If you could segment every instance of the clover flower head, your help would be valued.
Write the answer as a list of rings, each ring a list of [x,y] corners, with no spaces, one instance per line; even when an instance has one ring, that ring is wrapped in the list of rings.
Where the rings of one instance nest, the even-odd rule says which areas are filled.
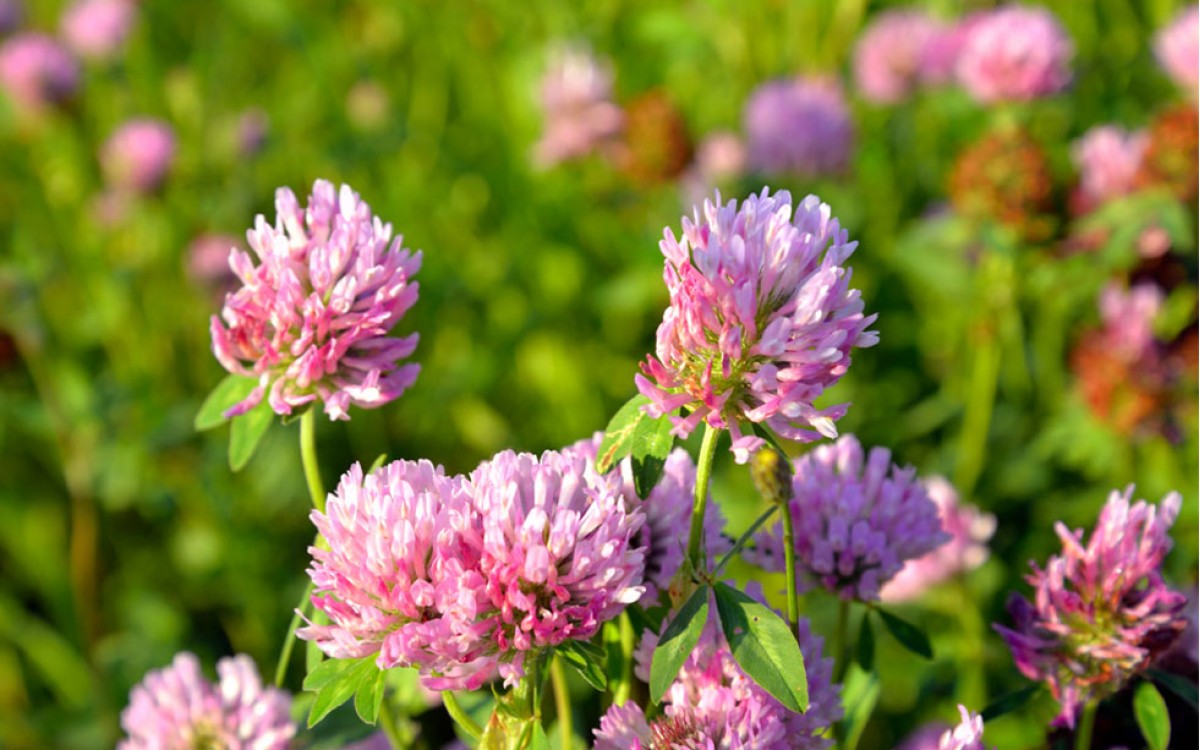
[[[273,226],[260,214],[246,239],[259,260],[257,266],[247,252],[231,251],[229,265],[244,285],[227,297],[221,316],[211,318],[212,347],[219,362],[232,373],[259,378],[253,393],[226,413],[231,417],[254,408],[265,396],[272,410],[282,416],[319,399],[331,419],[349,419],[349,405],[372,409],[395,399],[415,381],[420,365],[397,363],[414,352],[419,336],[392,337],[388,334],[417,299],[419,285],[412,280],[421,263],[421,252],[411,255],[389,225],[383,223],[348,185],[336,189],[327,181],[317,179],[306,208],[302,210],[291,190],[282,187],[276,194],[277,219]]]
[[[845,435],[833,444],[821,445],[795,462],[792,498],[786,509],[793,515],[796,559],[802,576],[801,587],[819,586],[846,600],[879,601],[881,587],[902,570],[907,561],[917,559],[944,544],[951,538],[942,528],[937,506],[931,501],[926,486],[916,478],[914,468],[893,465],[889,449],[873,447],[867,455],[854,435]],[[777,523],[772,529],[757,535],[755,549],[747,554],[747,558],[769,570],[784,570],[783,524]]]
[[[1179,12],[1170,24],[1159,31],[1156,35],[1154,43],[1154,52],[1160,64],[1174,82],[1194,100],[1197,96],[1197,89],[1200,78],[1200,19],[1200,10],[1193,4]]]
[[[789,710],[747,676],[736,663],[715,618],[710,616],[698,643],[663,698],[664,714],[650,723],[639,706],[629,703],[609,710],[596,733],[596,750],[627,750],[632,747],[646,748],[672,747],[723,750],[762,748],[773,750],[825,750],[832,742],[822,734],[842,717],[839,687],[832,681],[833,659],[822,657],[823,639],[813,633],[807,620],[801,619],[798,628],[808,683],[809,710],[801,715]],[[651,659],[659,638],[650,632],[642,640],[635,653],[635,674],[648,681]],[[761,599],[761,589],[753,589],[751,595]]]
[[[174,132],[168,124],[155,118],[134,118],[121,125],[105,142],[100,153],[100,162],[107,181],[114,189],[136,193],[146,193],[158,188],[167,175],[176,154],[176,141]]]
[[[210,683],[201,672],[198,660],[191,653],[179,653],[169,667],[149,673],[131,693],[130,702],[121,715],[121,725],[128,736],[117,744],[118,750],[187,750],[191,748],[219,747],[235,750],[283,750],[288,747],[296,729],[289,716],[291,698],[286,692],[263,685],[253,661],[245,655],[221,659],[217,664],[218,684]]]
[[[1072,77],[1069,63],[1074,51],[1071,41],[1054,15],[1046,9],[1010,4],[983,15],[973,24],[960,52],[956,68],[958,80],[973,98],[981,102],[1027,101],[1055,94],[1065,89]]]
[[[1072,156],[1080,172],[1080,197],[1087,206],[1097,206],[1133,191],[1136,186],[1136,180],[1149,140],[1148,135],[1143,131],[1127,132],[1115,126],[1107,125],[1090,129],[1072,148]]]
[[[831,78],[814,77],[772,81],[762,85],[751,94],[744,111],[744,124],[747,137],[748,163],[751,170],[769,174],[791,173],[811,177],[842,174],[848,166],[854,134],[851,116],[840,85]]]
[[[558,50],[552,57],[550,66],[542,80],[540,96],[544,120],[543,133],[534,150],[535,162],[544,167],[584,157],[613,143],[623,130],[625,114],[613,100],[613,76],[609,66],[586,50],[568,47]]]
[[[1163,306],[1164,298],[1162,290],[1153,282],[1142,282],[1127,290],[1115,282],[1111,282],[1101,290],[1098,303],[1102,324],[1102,334],[1106,347],[1129,363],[1155,356],[1156,342],[1153,324]]]
[[[983,742],[984,721],[981,715],[970,712],[965,706],[959,705],[961,720],[959,724],[948,730],[940,737],[936,750],[987,750]]]
[[[132,0],[77,0],[64,11],[60,24],[62,35],[68,46],[77,54],[85,58],[103,59],[114,55],[125,42],[136,19],[137,8]]]
[[[29,32],[16,35],[4,41],[0,48],[0,86],[20,109],[32,114],[38,113],[52,105],[62,103],[71,97],[78,87],[80,74],[78,62],[53,38],[44,34]]]
[[[1082,530],[1071,531],[1061,522],[1056,527],[1064,553],[1051,557],[1044,569],[1036,568],[1027,579],[1036,592],[1033,603],[1015,594],[1008,603],[1014,626],[994,625],[1010,647],[1019,670],[1029,679],[1046,682],[1062,708],[1056,723],[1073,727],[1078,709],[1087,702],[1109,696],[1171,646],[1187,625],[1185,596],[1165,586],[1159,567],[1172,544],[1168,533],[1181,508],[1181,497],[1173,492],[1157,507],[1143,501],[1132,502],[1132,485],[1123,493],[1113,491],[1101,512],[1095,529],[1085,547]]]
[[[957,493],[951,484],[941,477],[934,476],[923,480],[931,500],[937,506],[942,528],[950,537],[949,541],[920,557],[908,561],[897,575],[885,584],[880,591],[880,601],[892,603],[916,599],[929,588],[958,574],[979,567],[989,556],[987,543],[996,528],[996,519],[992,514],[984,513],[974,506],[960,503]]]
[[[943,33],[944,27],[937,19],[920,10],[894,9],[879,13],[862,34],[855,46],[853,68],[857,87],[866,100],[880,104],[894,104],[907,98],[918,84],[923,81],[927,51]]]
[[[817,196],[809,196],[793,210],[790,193],[750,195],[739,207],[735,200],[721,206],[719,194],[683,222],[683,234],[678,240],[668,228],[660,245],[665,258],[664,277],[671,300],[657,333],[656,356],[648,356],[636,378],[638,390],[652,401],[645,410],[654,418],[686,406],[691,414],[672,417],[675,435],[687,436],[703,421],[715,428],[729,428],[734,439],[733,450],[740,464],[765,443],[761,438],[740,433],[739,420],[765,424],[786,438],[806,442],[837,434],[834,422],[845,413],[846,404],[817,409],[813,402],[842,377],[849,365],[851,348],[875,345],[878,333],[866,330],[876,317],[864,315],[860,292],[850,288],[850,270],[843,265],[856,246]]]

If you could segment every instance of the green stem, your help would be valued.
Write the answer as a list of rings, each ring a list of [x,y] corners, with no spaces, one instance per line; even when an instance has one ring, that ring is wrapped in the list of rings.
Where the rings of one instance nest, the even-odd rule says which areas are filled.
[[[703,536],[708,489],[717,442],[720,430],[706,423],[697,468],[694,500],[688,545],[688,558],[694,571],[706,572],[706,559]]]
[[[472,740],[477,741],[483,736],[483,730],[479,725],[462,707],[458,702],[453,692],[446,690],[441,693],[444,706],[451,717],[468,736]]]
[[[609,667],[610,671],[608,688],[611,695],[611,705],[621,706],[630,699],[632,690],[632,674],[634,643],[633,627],[627,612],[623,611],[617,618],[604,624],[604,643],[610,655]]]
[[[834,637],[832,655],[835,661],[834,682],[842,682],[848,665],[848,660],[845,653],[849,623],[849,617],[850,601],[843,599],[839,599],[838,619]]]
[[[387,701],[386,700],[379,714],[379,718],[382,730],[387,738],[390,746],[394,750],[405,750],[411,746],[411,737],[407,737],[401,730],[393,716]]]
[[[777,504],[772,504],[765,512],[758,517],[746,531],[742,534],[729,551],[720,559],[710,575],[715,578],[727,563],[748,543],[752,536],[781,506]]]
[[[572,745],[573,728],[572,723],[572,710],[567,682],[560,658],[553,656],[550,665],[550,678],[555,699],[555,704],[559,725],[563,750],[569,750]]]
[[[963,421],[955,485],[961,497],[970,497],[982,469],[995,398],[999,372],[1000,354],[995,332],[988,323],[989,327],[983,333],[975,348],[966,410]]]
[[[785,570],[787,582],[787,594],[788,622],[798,642],[800,641],[799,622],[798,581],[797,577],[794,520],[788,504],[784,503],[782,509],[782,515],[784,538]]]
[[[303,612],[308,608],[313,588],[312,580],[309,580],[286,633],[277,665],[274,683],[277,688],[282,687],[285,679],[295,641],[294,635],[301,621]]]
[[[314,507],[320,512],[324,512],[326,495],[320,474],[319,465],[317,459],[315,435],[315,409],[310,408],[301,415],[300,422],[300,445],[302,462],[306,481]]]
[[[1074,746],[1075,750],[1090,750],[1092,743],[1092,738],[1094,726],[1098,705],[1097,700],[1092,700],[1085,703],[1078,727],[1076,733]]]

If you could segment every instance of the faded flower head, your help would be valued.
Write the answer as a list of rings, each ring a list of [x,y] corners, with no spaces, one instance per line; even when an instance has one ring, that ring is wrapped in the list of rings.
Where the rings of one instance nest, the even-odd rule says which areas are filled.
[[[19,108],[31,113],[38,113],[52,105],[64,102],[74,94],[78,86],[80,73],[78,63],[54,38],[38,33],[22,33],[4,41],[0,48],[0,86]]]
[[[987,543],[996,528],[996,518],[991,514],[982,512],[974,506],[959,503],[958,495],[952,485],[939,475],[923,480],[930,498],[937,507],[943,529],[950,537],[949,541],[920,557],[907,562],[899,573],[883,586],[880,593],[881,601],[892,603],[915,599],[931,587],[954,576],[978,567],[989,557]]]
[[[1182,202],[1192,205],[1197,199],[1197,185],[1200,180],[1200,116],[1193,105],[1178,105],[1158,114],[1148,127],[1149,141],[1138,177],[1139,186],[1163,187],[1170,191]]]
[[[984,14],[974,22],[961,48],[956,66],[957,78],[970,95],[980,102],[1027,101],[1055,94],[1065,89],[1071,79],[1070,60],[1074,52],[1072,43],[1054,15],[1046,9],[1019,5],[1009,5]]]
[[[416,666],[426,687],[433,689],[475,689],[498,674],[514,685],[523,675],[526,654],[550,648],[568,639],[589,639],[604,622],[641,597],[644,552],[635,541],[644,517],[640,510],[627,510],[619,476],[596,474],[585,451],[570,448],[537,456],[502,452],[467,476],[448,477],[427,462],[395,461],[364,477],[357,466],[345,475],[323,514],[314,510],[312,518],[330,548],[310,548],[314,562],[309,571],[315,585],[314,605],[329,616],[333,625],[312,625],[299,631],[300,637],[316,641],[329,656],[344,658],[378,653],[378,667]]]
[[[1144,131],[1127,132],[1115,126],[1108,125],[1092,128],[1072,146],[1072,157],[1080,173],[1079,189],[1081,201],[1088,207],[1094,207],[1132,192],[1136,185],[1136,178],[1149,142],[1148,137]]]
[[[819,586],[845,600],[879,601],[881,587],[901,571],[907,561],[917,559],[946,543],[952,537],[943,530],[937,507],[912,467],[900,467],[892,463],[889,449],[876,446],[866,456],[856,436],[846,435],[833,444],[820,445],[794,463],[793,496],[787,507],[794,522],[796,562],[802,578],[801,587]],[[785,570],[783,525],[777,522],[772,529],[757,535],[755,549],[747,554],[747,559],[769,570]]]
[[[119,127],[105,142],[100,153],[101,166],[108,184],[117,190],[138,193],[150,192],[160,186],[172,165],[176,150],[176,141],[173,129],[165,122],[152,118],[137,118],[128,121]]]
[[[741,434],[739,420],[763,423],[788,439],[806,441],[837,435],[834,421],[845,413],[846,404],[819,409],[813,403],[847,371],[851,348],[875,345],[878,333],[866,330],[876,315],[865,316],[859,292],[849,287],[851,271],[843,265],[856,247],[825,204],[811,195],[793,209],[789,192],[763,193],[721,206],[719,194],[683,222],[683,234],[678,240],[668,228],[659,246],[666,258],[664,277],[671,300],[657,333],[656,356],[648,356],[636,380],[639,391],[651,400],[646,412],[655,417],[686,407],[691,414],[672,417],[675,435],[687,436],[703,421],[716,428],[729,428],[734,438],[733,449],[741,464],[765,442],[759,437]]]
[[[744,111],[744,123],[747,136],[748,163],[751,170],[769,174],[792,173],[810,177],[841,174],[849,164],[854,132],[850,113],[839,84],[830,78],[795,78],[765,83],[751,94]]]
[[[217,664],[218,684],[210,683],[201,672],[198,660],[191,653],[179,653],[169,667],[149,673],[131,693],[130,702],[121,715],[121,724],[128,737],[117,744],[118,750],[190,750],[194,748],[224,748],[228,750],[285,750],[297,730],[289,715],[291,699],[286,692],[263,685],[252,660],[244,655],[221,659]]]
[[[624,109],[624,131],[619,145],[614,148],[616,162],[628,176],[639,183],[659,183],[676,178],[685,170],[691,158],[692,146],[684,117],[663,90],[651,90],[630,101]]]
[[[957,157],[950,174],[948,191],[955,210],[962,216],[976,220],[993,220],[1005,224],[1030,241],[1043,239],[1051,233],[1052,227],[1049,216],[1053,211],[1054,185],[1048,157],[1044,149],[1023,129],[993,131],[969,146]]]
[[[583,157],[612,144],[622,131],[625,115],[613,99],[613,76],[609,66],[585,50],[565,48],[555,53],[541,83],[540,97],[544,120],[542,137],[534,148],[535,162],[544,167]]]
[[[137,10],[134,0],[78,0],[64,11],[60,24],[62,35],[68,46],[81,57],[100,59],[107,58],[119,51],[128,36],[136,17]]]
[[[856,44],[854,54],[854,75],[859,90],[866,100],[882,104],[893,104],[906,99],[923,79],[930,46],[941,41],[945,28],[941,22],[921,10],[907,9],[893,9],[882,12],[875,16]]]
[[[1018,669],[1029,679],[1046,682],[1062,708],[1056,723],[1072,726],[1081,705],[1109,696],[1166,650],[1186,627],[1185,596],[1165,586],[1159,567],[1172,544],[1168,533],[1181,508],[1181,496],[1171,492],[1157,508],[1144,501],[1131,502],[1133,486],[1122,493],[1113,491],[1101,512],[1090,540],[1084,547],[1082,530],[1071,531],[1061,522],[1055,528],[1064,548],[1061,556],[1052,556],[1043,570],[1036,567],[1027,579],[1036,592],[1033,603],[1015,594],[1008,603],[1014,627],[994,625],[1011,649]]]
[[[412,280],[421,263],[421,252],[411,255],[399,236],[392,238],[392,225],[383,223],[347,184],[338,190],[328,181],[316,180],[307,208],[301,209],[292,191],[281,187],[276,193],[277,219],[272,227],[261,214],[246,239],[260,262],[256,267],[248,252],[231,251],[229,264],[245,286],[227,297],[222,314],[211,321],[214,354],[230,373],[258,377],[259,383],[249,397],[226,412],[230,417],[251,410],[266,396],[272,410],[281,415],[320,399],[331,419],[349,419],[349,405],[374,409],[396,398],[415,381],[420,365],[397,363],[414,352],[418,334],[396,339],[388,334],[418,298],[418,284]]]
[[[748,677],[736,663],[715,618],[710,616],[698,643],[663,698],[663,715],[649,722],[641,708],[631,702],[610,709],[595,732],[595,750],[648,750],[660,748],[707,748],[713,750],[760,748],[767,750],[823,750],[833,743],[823,733],[843,716],[838,687],[832,680],[833,660],[822,656],[823,639],[812,632],[807,619],[799,621],[800,645],[808,680],[809,708],[803,715],[790,711]],[[648,632],[635,652],[635,671],[642,680],[648,680],[652,656],[659,638]]]
[[[1160,64],[1175,83],[1194,101],[1197,97],[1197,88],[1200,81],[1200,10],[1193,4],[1179,12],[1170,24],[1159,31],[1155,36],[1154,47],[1155,54]]]

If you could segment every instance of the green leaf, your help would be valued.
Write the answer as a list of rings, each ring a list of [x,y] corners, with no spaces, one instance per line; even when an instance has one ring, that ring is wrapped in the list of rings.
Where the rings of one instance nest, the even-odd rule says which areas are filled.
[[[583,641],[569,640],[559,645],[556,650],[559,657],[578,672],[592,687],[599,691],[607,690],[607,675],[605,669],[608,657],[606,649]]]
[[[864,613],[861,623],[857,646],[857,661],[864,671],[869,672],[873,669],[875,650],[874,632],[871,622],[871,610],[867,609]]]
[[[1134,713],[1141,732],[1151,750],[1166,750],[1169,745],[1171,730],[1169,714],[1164,699],[1152,682],[1144,681],[1135,689],[1134,702]]]
[[[808,707],[807,681],[803,657],[795,637],[785,621],[771,609],[725,583],[716,583],[714,590],[721,625],[735,660],[746,674],[788,708],[797,713],[806,711]]]
[[[610,421],[598,451],[596,469],[601,473],[608,473],[623,457],[632,456],[635,487],[641,497],[645,497],[661,475],[662,466],[674,443],[669,414],[656,419],[648,416],[641,408],[651,401],[641,394],[637,394],[619,409]]]
[[[650,673],[650,696],[653,701],[660,700],[679,673],[684,663],[698,642],[708,618],[708,587],[702,586],[696,590],[684,604],[663,633],[653,654]]]
[[[606,473],[623,458],[632,452],[634,432],[641,421],[648,418],[642,410],[642,406],[650,403],[649,399],[639,393],[632,398],[619,409],[609,422],[597,454],[596,469],[599,473]]]
[[[218,426],[227,421],[224,412],[247,397],[257,385],[258,378],[231,374],[222,380],[206,397],[194,419],[194,428],[198,431],[204,431]]]
[[[851,667],[843,684],[842,699],[844,709],[843,730],[841,734],[845,738],[841,746],[841,750],[855,750],[867,723],[880,696],[881,686],[877,675],[872,672],[865,672],[855,667]]]
[[[544,728],[540,722],[533,722],[532,735],[530,746],[530,750],[550,750],[550,744]]]
[[[1198,695],[1197,685],[1184,678],[1174,674],[1157,669],[1149,669],[1148,673],[1149,677],[1170,691],[1189,704],[1194,711],[1198,709]]]
[[[379,670],[375,663],[375,655],[370,655],[357,659],[330,659],[323,662],[304,679],[304,690],[317,693],[310,711],[307,724],[310,728],[317,724],[331,712],[357,694],[364,682],[378,679]],[[359,702],[356,697],[356,710]]]
[[[233,418],[229,448],[229,465],[234,472],[240,471],[249,461],[262,438],[274,420],[275,415],[265,400],[252,410],[242,415]]]
[[[387,454],[382,452],[375,460],[365,474],[371,474],[382,466],[387,461]]]
[[[1040,684],[1034,684],[1009,693],[1001,697],[986,707],[981,713],[982,719],[986,722],[1017,710],[1023,706],[1043,688]]]
[[[876,609],[882,618],[887,629],[896,640],[908,650],[927,659],[933,659],[932,645],[925,634],[915,626],[900,618],[882,609]]]
[[[373,674],[368,676],[359,684],[354,696],[355,711],[365,724],[375,725],[384,696],[386,684],[384,671],[376,668]]]

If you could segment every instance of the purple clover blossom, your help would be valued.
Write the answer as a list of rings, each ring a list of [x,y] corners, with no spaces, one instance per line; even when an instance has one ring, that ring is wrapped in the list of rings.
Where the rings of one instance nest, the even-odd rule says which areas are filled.
[[[794,520],[797,565],[801,573],[801,587],[820,586],[845,600],[878,601],[881,587],[902,570],[907,561],[917,559],[944,544],[951,536],[943,531],[937,507],[931,500],[925,485],[915,477],[915,469],[892,464],[890,450],[876,446],[865,456],[857,437],[847,434],[834,443],[819,446],[795,462],[793,496],[787,507]],[[769,570],[784,571],[784,542],[781,522],[757,536],[755,549],[747,553],[747,559]]]
[[[987,750],[983,742],[984,721],[981,715],[970,712],[965,706],[959,705],[958,709],[962,720],[958,725],[948,730],[940,737],[936,750]]]
[[[38,33],[23,33],[6,40],[0,47],[0,87],[19,108],[31,114],[37,114],[52,105],[64,102],[74,94],[78,86],[80,73],[78,63],[54,38]]]
[[[107,181],[114,189],[136,193],[148,193],[160,186],[169,171],[176,153],[176,140],[172,128],[165,122],[152,118],[134,118],[121,125],[105,142],[100,153],[100,162]]]
[[[84,58],[102,59],[110,57],[119,51],[128,36],[136,18],[137,8],[132,0],[78,0],[64,11],[60,25],[63,39],[74,52]]]
[[[753,435],[742,435],[738,420],[762,423],[788,439],[808,442],[838,434],[834,422],[846,412],[846,404],[817,409],[812,403],[841,378],[850,364],[850,349],[877,344],[878,333],[866,330],[876,316],[865,316],[859,290],[849,288],[851,271],[843,265],[856,247],[825,204],[810,195],[793,210],[789,192],[763,193],[721,206],[719,194],[684,221],[680,240],[667,228],[659,245],[666,259],[664,277],[671,300],[657,333],[656,356],[648,356],[635,380],[639,391],[652,401],[645,409],[654,418],[686,406],[688,416],[671,416],[676,436],[686,437],[703,421],[715,428],[730,430],[738,463],[744,463],[765,441]]]
[[[751,748],[775,750],[823,750],[833,743],[824,733],[842,716],[839,688],[832,680],[834,660],[822,657],[823,638],[813,633],[807,620],[802,619],[798,627],[808,682],[809,708],[803,715],[790,711],[748,677],[736,663],[715,618],[710,616],[697,645],[663,698],[663,715],[651,722],[634,702],[609,709],[596,733],[595,750],[624,750],[669,747],[729,750]],[[635,672],[640,679],[648,680],[651,659],[659,638],[648,632],[635,651]]]
[[[7,33],[17,28],[21,23],[24,17],[24,8],[20,0],[0,0],[0,34]]]
[[[979,567],[989,556],[987,543],[996,528],[996,519],[992,514],[984,513],[972,505],[961,504],[953,486],[939,475],[923,480],[930,498],[937,507],[943,531],[949,534],[950,540],[922,556],[908,561],[901,570],[880,589],[880,601],[891,603],[908,601],[918,597],[931,587],[958,574]]]
[[[1065,89],[1072,77],[1069,63],[1074,51],[1071,41],[1053,14],[1046,9],[1017,5],[1009,5],[983,14],[974,21],[959,53],[956,70],[958,80],[973,98],[981,102],[1027,101],[1055,94]]]
[[[312,625],[297,632],[302,638],[313,640],[330,656],[349,659],[376,653],[378,667],[415,666],[429,689],[475,689],[499,674],[511,686],[523,676],[526,653],[545,650],[569,639],[589,639],[602,623],[641,598],[644,551],[636,542],[644,517],[639,509],[628,510],[619,476],[596,474],[586,450],[570,448],[537,456],[506,451],[479,466],[470,476],[448,477],[427,462],[395,461],[366,476],[354,466],[330,497],[324,514],[314,511],[311,517],[330,548],[310,548],[314,561],[309,571],[315,585],[314,605],[330,617],[332,625]]]
[[[549,167],[559,163],[584,157],[613,143],[624,127],[624,113],[613,100],[613,75],[608,66],[585,50],[566,48],[556,52],[541,83],[540,99],[544,118],[544,133],[534,149],[535,162],[543,167]]]
[[[1183,502],[1177,493],[1170,493],[1157,508],[1144,501],[1131,502],[1133,486],[1121,493],[1113,491],[1102,510],[1091,538],[1084,547],[1082,530],[1072,531],[1059,522],[1055,529],[1063,545],[1063,555],[1051,557],[1044,569],[1035,568],[1027,579],[1036,591],[1033,603],[1015,594],[1008,603],[1014,627],[994,626],[1011,648],[1018,669],[1031,680],[1046,682],[1062,708],[1056,724],[1073,727],[1080,706],[1112,694],[1166,650],[1186,627],[1185,596],[1165,586],[1159,567],[1172,544],[1168,534]]]
[[[1103,327],[1101,333],[1105,348],[1125,362],[1145,362],[1159,359],[1153,324],[1163,305],[1164,297],[1162,290],[1152,282],[1139,283],[1127,290],[1115,282],[1111,282],[1100,291],[1098,306]]]
[[[744,111],[744,123],[747,136],[748,166],[752,170],[768,174],[792,173],[812,177],[840,174],[846,170],[850,157],[854,134],[850,112],[839,84],[830,78],[796,78],[765,83],[751,94]]]
[[[121,714],[121,726],[129,736],[117,744],[118,750],[150,750],[218,747],[230,750],[285,750],[297,730],[289,715],[291,699],[286,692],[263,685],[251,659],[243,655],[221,659],[217,664],[218,684],[210,683],[201,672],[198,660],[190,652],[176,655],[171,666],[149,673],[131,693],[130,703]]]
[[[1108,125],[1092,128],[1072,146],[1071,155],[1080,172],[1079,192],[1082,202],[1088,207],[1094,207],[1132,192],[1137,186],[1136,182],[1149,141],[1148,135],[1143,131],[1127,132],[1115,126]]]
[[[211,318],[212,347],[218,360],[230,373],[258,377],[259,383],[250,396],[226,412],[228,417],[247,412],[266,398],[274,412],[281,415],[320,399],[330,419],[349,419],[348,407],[376,408],[398,397],[417,379],[419,364],[397,364],[417,347],[418,334],[396,339],[388,334],[418,298],[418,284],[411,279],[421,266],[421,252],[410,255],[400,236],[392,239],[392,227],[373,216],[368,205],[346,184],[338,190],[328,181],[316,180],[306,209],[301,209],[292,191],[283,187],[276,192],[277,219],[273,227],[260,214],[246,238],[261,262],[257,267],[247,252],[232,251],[229,264],[245,286],[227,297],[221,316]]]
[[[1156,34],[1154,45],[1155,54],[1160,64],[1174,82],[1194,100],[1197,96],[1200,75],[1200,10],[1193,4],[1179,12],[1171,23]]]
[[[869,101],[880,104],[894,104],[907,98],[918,84],[924,81],[927,67],[926,56],[931,45],[943,38],[946,29],[940,21],[920,10],[894,9],[878,14],[856,42],[854,57],[854,73],[859,92]]]

